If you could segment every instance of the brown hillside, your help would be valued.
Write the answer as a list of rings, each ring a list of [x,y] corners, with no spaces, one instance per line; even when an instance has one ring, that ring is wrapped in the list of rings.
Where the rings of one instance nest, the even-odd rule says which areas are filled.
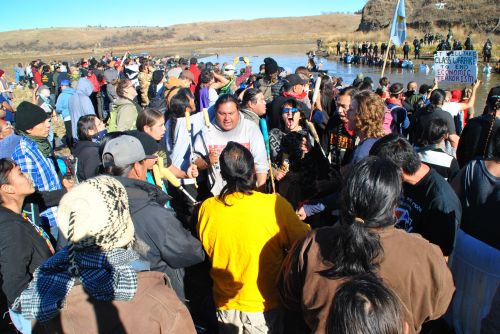
[[[411,1],[405,1],[407,24],[410,27],[425,31],[432,29],[433,27],[444,28],[448,28],[449,26],[460,27],[479,33],[491,33],[500,34],[500,6],[498,0],[444,0],[440,1],[432,0],[413,0]],[[392,18],[397,0],[369,0],[363,9],[362,14],[362,18],[358,29],[362,31],[368,31],[381,29],[389,26]],[[441,2],[445,4],[443,9],[438,9],[436,5]]]
[[[353,32],[359,24],[361,15],[333,14],[314,16],[248,20],[235,20],[216,22],[208,22],[174,25],[166,27],[131,27],[115,28],[97,27],[37,29],[12,31],[0,33],[0,56],[9,57],[26,53],[37,54],[60,54],[73,53],[78,50],[87,52],[93,49],[99,51],[113,49],[117,50],[124,48],[147,51],[154,48],[176,46],[198,50],[208,46],[229,45],[242,46],[260,44],[311,42],[317,38],[325,38],[331,35],[333,31]]]

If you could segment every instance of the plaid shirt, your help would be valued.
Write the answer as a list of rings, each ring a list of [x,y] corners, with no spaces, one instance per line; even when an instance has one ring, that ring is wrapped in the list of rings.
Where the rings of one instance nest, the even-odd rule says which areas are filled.
[[[29,174],[33,181],[35,188],[41,191],[50,191],[62,189],[62,187],[55,168],[51,159],[43,155],[34,142],[24,137],[23,137],[16,147],[12,155],[12,159],[16,162],[22,171]],[[56,225],[56,221],[57,207],[52,207],[40,213],[40,217],[45,217],[49,222],[51,227]]]

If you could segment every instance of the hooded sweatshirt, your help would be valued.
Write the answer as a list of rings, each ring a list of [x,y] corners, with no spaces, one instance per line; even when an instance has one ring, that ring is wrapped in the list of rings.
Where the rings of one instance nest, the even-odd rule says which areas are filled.
[[[75,90],[69,87],[64,89],[58,97],[56,105],[56,112],[61,115],[64,121],[70,120],[71,119],[69,107],[69,99],[75,94]]]
[[[89,97],[93,90],[92,84],[88,79],[84,78],[80,78],[76,86],[76,92],[70,97],[69,102],[69,111],[71,119],[72,131],[73,138],[77,138],[77,123],[80,117],[87,115],[95,115],[95,111],[92,103]]]
[[[204,260],[205,255],[200,241],[193,237],[190,232],[183,227],[181,223],[175,216],[175,211],[163,207],[170,197],[153,185],[149,184],[145,181],[121,177],[115,177],[126,187],[130,208],[130,212],[135,229],[135,249],[139,254],[142,260],[148,261],[151,266],[151,270],[165,273],[169,278],[173,289],[181,300],[185,302],[184,287],[184,268],[200,263]]]

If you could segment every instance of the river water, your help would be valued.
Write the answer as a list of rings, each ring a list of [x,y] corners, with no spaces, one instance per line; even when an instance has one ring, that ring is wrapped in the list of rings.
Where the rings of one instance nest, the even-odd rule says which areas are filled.
[[[262,64],[265,57],[272,57],[277,61],[278,65],[293,72],[299,66],[305,66],[307,61],[307,57],[305,53],[309,50],[306,45],[290,48],[290,51],[282,48],[274,52],[272,47],[262,48],[242,48],[236,51],[220,50],[219,54],[200,59],[200,61],[218,63],[223,64],[224,62],[231,63],[235,57],[246,56],[250,59],[254,73],[258,71],[258,67]],[[345,84],[351,84],[359,73],[372,78],[376,88],[381,72],[381,68],[372,66],[354,65],[348,65],[341,62],[336,57],[328,59],[322,58],[316,60],[317,66],[321,61],[322,65],[321,70],[327,70],[329,75],[333,75],[337,77],[342,77]],[[384,75],[389,78],[390,82],[400,82],[405,86],[410,81],[416,81],[419,85],[424,83],[432,85],[434,78],[434,74],[432,70],[427,73],[419,71],[419,67],[416,62],[415,69],[387,68]],[[482,83],[478,90],[475,106],[476,115],[481,114],[485,104],[486,98],[490,88],[500,85],[500,74],[495,74],[483,75],[482,71],[482,65],[480,65],[478,76]],[[463,84],[458,84],[440,83],[440,88],[447,89],[461,89],[466,86]],[[245,66],[241,61],[236,67],[238,69]]]

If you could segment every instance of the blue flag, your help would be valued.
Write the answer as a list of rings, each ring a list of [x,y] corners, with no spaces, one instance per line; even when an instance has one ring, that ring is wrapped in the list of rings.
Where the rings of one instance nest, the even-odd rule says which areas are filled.
[[[404,0],[400,0],[397,8],[396,8],[390,32],[390,38],[393,44],[399,46],[405,42],[406,36],[406,22],[405,7]]]

